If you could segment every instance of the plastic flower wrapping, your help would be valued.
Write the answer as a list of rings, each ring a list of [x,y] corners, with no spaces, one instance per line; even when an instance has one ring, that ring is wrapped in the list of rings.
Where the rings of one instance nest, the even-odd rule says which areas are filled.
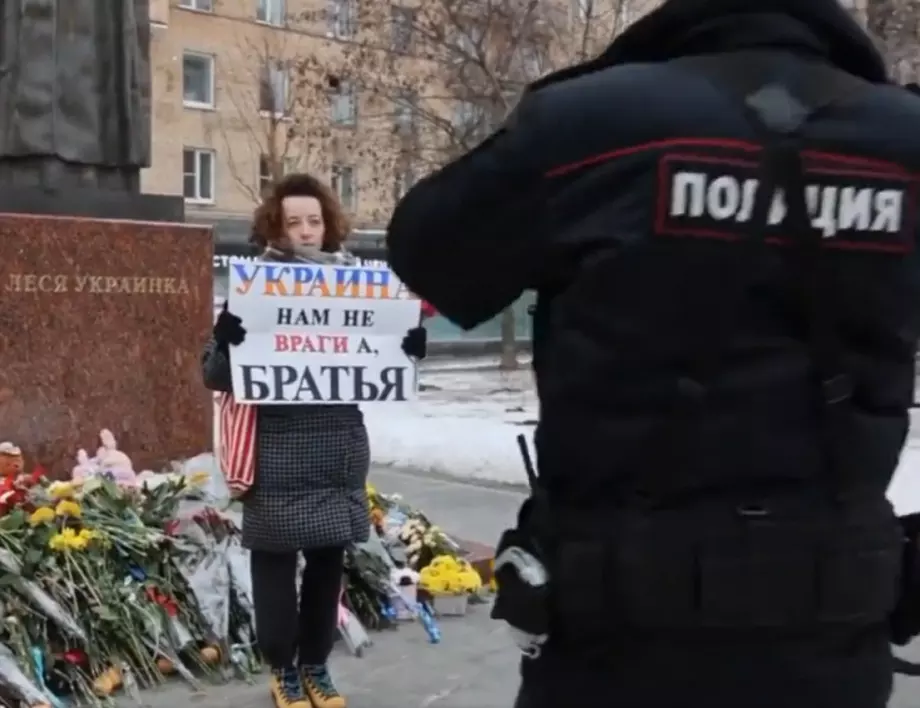
[[[248,553],[240,544],[239,507],[230,507],[230,497],[213,455],[200,455],[161,473],[135,472],[110,435],[94,459],[80,451],[71,481],[48,481],[41,467],[25,472],[19,449],[7,443],[0,444],[0,704],[63,707],[72,703],[102,705],[119,691],[130,695],[175,675],[196,688],[233,677],[248,679],[262,668],[256,638]],[[440,629],[429,605],[414,598],[418,586],[433,592],[478,592],[482,585],[475,570],[459,557],[457,544],[399,498],[368,488],[371,540],[347,549],[339,627],[348,647],[358,654],[372,644],[366,629],[389,627],[406,618],[417,621],[432,642],[440,641]]]

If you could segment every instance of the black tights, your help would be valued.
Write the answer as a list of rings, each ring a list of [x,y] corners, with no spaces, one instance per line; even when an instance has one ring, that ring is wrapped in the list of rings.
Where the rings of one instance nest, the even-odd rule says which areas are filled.
[[[296,588],[297,553],[274,553],[254,550],[251,554],[251,570],[257,637],[262,654],[273,669],[293,668],[295,661],[300,665],[322,665],[326,663],[336,637],[339,599],[342,586],[344,555],[344,547],[328,547],[303,551],[306,563],[302,578],[300,602],[298,607]]]

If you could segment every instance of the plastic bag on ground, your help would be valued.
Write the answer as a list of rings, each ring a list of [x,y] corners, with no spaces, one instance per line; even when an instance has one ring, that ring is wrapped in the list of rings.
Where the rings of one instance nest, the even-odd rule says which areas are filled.
[[[19,663],[11,650],[5,644],[0,644],[0,685],[8,695],[17,699],[26,705],[31,706],[46,704],[51,704],[51,697],[45,694],[21,669]]]
[[[367,541],[360,543],[354,544],[356,548],[363,550],[370,554],[379,558],[388,568],[396,568],[393,556],[388,547],[372,525],[370,531],[369,537]],[[403,560],[406,554],[403,552]]]
[[[197,485],[203,495],[211,504],[221,507],[227,507],[231,501],[230,490],[222,473],[216,456],[212,453],[203,453],[180,463],[180,473],[188,477],[204,472],[208,474],[207,481]]]
[[[224,641],[229,633],[230,569],[228,563],[228,550],[230,539],[225,539],[214,544],[204,552],[182,564],[181,570],[195,598],[199,608],[214,638]]]

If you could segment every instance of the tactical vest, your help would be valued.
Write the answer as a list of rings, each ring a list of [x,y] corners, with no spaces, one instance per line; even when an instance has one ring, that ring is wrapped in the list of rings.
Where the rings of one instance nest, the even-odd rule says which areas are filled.
[[[582,317],[617,317],[591,298],[592,285],[614,278],[616,254],[588,262],[566,290],[562,315],[553,293],[544,293],[534,317],[534,357],[542,408],[537,441],[541,478],[552,506],[539,516],[553,582],[553,636],[580,640],[630,628],[671,630],[753,630],[782,633],[834,626],[868,625],[886,620],[897,600],[902,538],[884,492],[906,436],[906,410],[913,387],[913,304],[904,298],[918,286],[909,247],[903,254],[834,253],[832,258],[808,211],[801,128],[809,121],[864,89],[861,81],[824,65],[809,66],[790,91],[770,84],[770,56],[753,51],[747,58],[697,57],[676,60],[741,102],[762,146],[750,233],[738,244],[690,242],[649,247],[628,277],[658,283],[661,293],[638,287],[634,313],[623,313],[621,328],[642,331],[635,351],[609,351],[578,357],[558,341],[572,335],[559,329]],[[758,352],[770,347],[770,322],[778,323],[775,336],[795,330],[804,344],[798,351],[783,351],[770,366],[802,368],[813,384],[760,393],[762,400],[745,399],[743,383],[713,396],[712,383],[746,363],[740,341],[759,338]],[[790,436],[788,465],[761,464],[752,450],[770,441],[758,439],[755,425],[749,439],[719,440],[707,436],[709,418],[730,420],[733,407],[758,415],[781,447],[783,425],[792,431],[799,421],[783,419],[783,410],[808,410],[815,435]],[[849,351],[841,341],[837,313],[845,307],[877,313],[876,327],[890,327],[890,349],[884,353]],[[766,263],[785,285],[762,319],[740,320],[740,302],[764,280]],[[781,249],[769,242],[768,222],[775,191],[785,193],[790,243]],[[579,474],[593,483],[618,476],[611,495],[579,495]],[[700,262],[711,266],[716,288],[698,280],[696,290],[680,280]],[[638,372],[661,371],[660,378],[626,375],[590,382],[585,372],[616,371],[618,366]],[[676,297],[686,313],[690,299],[701,316],[681,319],[670,310]],[[602,412],[621,407],[623,419],[606,427]],[[575,313],[572,304],[580,294],[597,309]],[[569,442],[582,425],[583,457]],[[726,461],[714,464],[715,451],[724,445]],[[661,280],[674,278],[671,294]]]

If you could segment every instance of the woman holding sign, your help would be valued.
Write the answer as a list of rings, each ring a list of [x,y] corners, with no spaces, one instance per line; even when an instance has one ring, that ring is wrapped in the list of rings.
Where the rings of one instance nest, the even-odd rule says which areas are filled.
[[[220,433],[232,439],[235,456],[253,465],[249,475],[233,480],[243,502],[243,545],[250,549],[256,623],[260,648],[271,667],[270,692],[278,708],[345,708],[345,701],[330,678],[327,662],[336,635],[338,604],[342,586],[344,550],[349,543],[367,541],[369,530],[368,503],[365,490],[370,461],[368,438],[361,410],[354,404],[236,406],[239,417],[221,415],[232,427]],[[329,187],[309,175],[295,174],[280,181],[255,214],[251,240],[264,260],[298,263],[353,264],[356,260],[341,248],[349,227],[340,205]],[[202,359],[206,387],[224,393],[225,404],[233,405],[229,346],[242,344],[247,333],[240,318],[229,312],[225,303]],[[402,344],[407,355],[424,358],[426,346],[424,330],[411,330]],[[306,559],[299,602],[295,583],[300,552]]]

